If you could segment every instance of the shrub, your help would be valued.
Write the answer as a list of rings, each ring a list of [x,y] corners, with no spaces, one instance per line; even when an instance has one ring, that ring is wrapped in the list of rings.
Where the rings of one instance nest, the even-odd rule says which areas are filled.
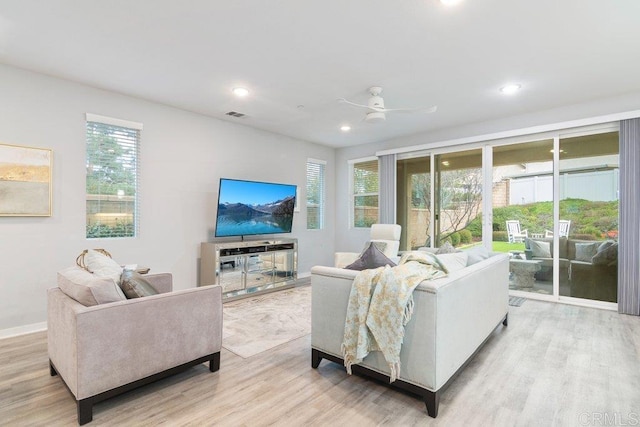
[[[461,237],[459,233],[457,232],[455,232],[450,235],[451,239],[451,243],[454,247],[459,245],[461,240]]]
[[[572,239],[581,240],[597,240],[597,239],[594,235],[590,234],[574,234],[570,236]]]
[[[467,229],[463,229],[462,231],[461,229],[459,233],[460,237],[460,243],[465,244],[471,243],[472,241],[472,232]]]
[[[505,231],[494,231],[493,234],[493,241],[508,241],[508,233]]]

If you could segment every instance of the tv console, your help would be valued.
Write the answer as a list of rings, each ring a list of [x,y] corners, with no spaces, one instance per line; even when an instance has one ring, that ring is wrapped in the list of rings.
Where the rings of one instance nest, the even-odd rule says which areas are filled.
[[[199,286],[213,285],[222,285],[224,299],[240,297],[284,287],[292,287],[297,279],[297,239],[291,238],[279,238],[248,241],[216,242],[201,242],[201,257]]]

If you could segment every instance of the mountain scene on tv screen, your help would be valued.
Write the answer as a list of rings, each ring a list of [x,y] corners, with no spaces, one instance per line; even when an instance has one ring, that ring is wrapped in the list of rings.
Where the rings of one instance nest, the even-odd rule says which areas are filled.
[[[295,201],[294,196],[268,203],[257,205],[251,205],[240,203],[222,203],[218,205],[217,229],[216,236],[232,236],[258,234],[267,234],[289,232],[291,231]]]

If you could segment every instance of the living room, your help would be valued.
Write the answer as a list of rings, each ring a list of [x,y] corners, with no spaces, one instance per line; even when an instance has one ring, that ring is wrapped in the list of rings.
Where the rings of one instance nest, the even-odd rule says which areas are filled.
[[[46,330],[47,289],[56,285],[56,272],[73,265],[82,249],[104,247],[121,263],[148,266],[152,272],[172,272],[175,289],[190,289],[199,283],[200,242],[213,241],[220,177],[298,185],[301,209],[295,212],[291,236],[298,239],[298,277],[307,278],[313,265],[332,265],[335,251],[360,251],[371,230],[352,226],[351,162],[385,153],[476,144],[493,137],[514,137],[547,130],[546,126],[589,126],[640,117],[640,88],[636,77],[640,69],[637,58],[621,56],[620,52],[637,48],[638,33],[632,20],[640,11],[634,1],[626,1],[615,7],[594,2],[573,2],[548,19],[554,24],[575,18],[583,32],[565,30],[561,34],[535,30],[557,6],[554,2],[503,12],[495,1],[490,12],[470,0],[446,10],[436,2],[404,2],[401,6],[333,3],[310,6],[289,2],[271,10],[258,5],[212,5],[198,1],[203,20],[175,5],[119,4],[127,13],[114,6],[3,0],[0,4],[0,143],[49,149],[53,157],[51,215],[39,217],[11,216],[1,217],[0,338],[13,339]],[[93,240],[86,238],[86,114],[93,114],[142,124],[139,184],[139,231],[135,238]],[[474,55],[473,32],[462,41],[454,38],[464,27],[493,15],[491,28],[499,28],[502,13],[534,14],[522,32],[517,19],[505,24],[504,31],[486,33],[487,42],[500,46],[513,36],[527,48],[549,53],[558,45],[562,53],[533,61],[521,53]],[[322,230],[307,230],[305,205],[306,163],[309,158],[325,161],[325,216]],[[390,112],[383,123],[364,123],[366,110],[336,101],[340,97],[363,105],[369,97],[367,88],[382,84],[387,108],[439,106],[437,112],[418,117]],[[410,71],[415,52],[404,47],[424,40],[424,56],[434,45],[452,43],[469,66],[439,51],[431,57],[434,78],[422,61],[413,78]],[[283,347],[275,352],[283,360],[293,360],[293,366],[279,365],[278,372],[297,369],[309,377],[308,344],[298,339],[291,350],[304,355],[293,359]],[[614,311],[598,310],[582,317],[595,324],[604,320],[627,330],[638,331],[636,317],[617,319]],[[485,62],[499,63],[505,72],[484,78],[484,88],[464,85]],[[571,319],[571,314],[538,307],[521,331],[531,338],[536,316]],[[233,37],[246,49],[263,37],[263,43],[247,54],[220,52],[213,49]],[[404,32],[402,22],[424,8],[431,33],[412,27]],[[521,93],[508,99],[498,92],[502,84],[515,77],[522,85]],[[229,369],[242,378],[243,360],[230,358],[227,366],[223,354],[220,375]],[[245,83],[255,95],[239,101],[230,92],[236,83]],[[544,69],[565,58],[570,70],[538,77]],[[391,394],[378,388],[360,409],[366,410]],[[222,24],[248,9],[255,10],[248,24]],[[410,398],[399,394],[392,403],[400,408],[405,404],[424,410]],[[310,65],[331,64],[315,73],[300,68],[306,60]],[[342,393],[368,387],[368,383],[359,379]],[[341,117],[349,117],[351,132],[340,132]],[[588,369],[588,351],[573,366]],[[14,364],[20,353],[4,353],[0,358]],[[561,333],[542,321],[549,335],[561,340]],[[156,81],[163,87],[161,96],[144,83]],[[629,358],[621,366],[634,370],[639,360]],[[332,125],[312,121],[318,110]],[[243,119],[224,116],[229,111],[247,112]],[[457,82],[465,86],[454,96],[448,93]],[[14,385],[0,390],[0,395],[12,395]],[[190,19],[200,32],[187,33]],[[201,65],[203,53],[215,59]],[[147,66],[136,69],[136,56]],[[110,18],[118,23],[115,30],[107,25]],[[525,388],[531,378],[518,377]],[[587,27],[604,26],[586,35]],[[385,419],[368,419],[368,423],[383,423]],[[254,26],[258,35],[244,33]],[[190,105],[187,94],[198,100]],[[148,394],[141,402],[153,403]]]

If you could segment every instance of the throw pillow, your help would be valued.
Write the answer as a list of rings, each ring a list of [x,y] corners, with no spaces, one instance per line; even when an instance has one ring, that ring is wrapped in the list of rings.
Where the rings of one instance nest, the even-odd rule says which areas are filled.
[[[58,286],[62,292],[71,298],[86,306],[91,306],[118,301],[126,300],[126,297],[118,285],[114,281],[109,278],[96,276],[79,267],[75,266],[64,269],[58,272],[57,277]]]
[[[122,276],[121,284],[120,285],[126,297],[130,299],[159,294],[158,292],[142,275],[131,270],[125,270]]]
[[[385,253],[385,251],[387,247],[387,243],[382,241],[377,241],[373,240],[375,241],[370,241],[366,242],[364,247],[360,254],[361,256],[372,244],[376,246],[376,247],[380,252]]]
[[[617,263],[618,251],[618,243],[613,242],[609,245],[601,245],[598,249],[597,253],[592,257],[591,262],[595,265],[613,265]],[[600,248],[604,247],[604,249]]]
[[[373,244],[369,244],[368,248],[364,251],[358,259],[344,268],[348,269],[361,271],[367,269],[372,269],[387,265],[392,266],[392,267],[397,265],[387,257]]]
[[[481,261],[489,258],[490,254],[486,247],[482,245],[478,245],[471,248],[465,251],[468,255],[467,266],[470,266]]]
[[[575,243],[575,259],[578,261],[591,262],[592,258],[597,252],[599,246],[599,242],[594,242],[590,243]]]
[[[108,277],[114,280],[115,283],[119,284],[123,269],[116,261],[100,252],[89,249],[84,258],[84,262],[89,272],[100,277]]]
[[[551,258],[550,243],[541,241],[533,240],[529,240],[529,246],[532,252],[532,256],[535,258]]]
[[[455,252],[457,253],[439,254],[435,255],[440,265],[445,268],[445,272],[450,273],[463,269],[467,266],[468,258],[468,254],[465,252]]]
[[[440,246],[436,252],[436,254],[444,254],[451,253],[460,252],[459,250],[455,249],[449,241],[447,241],[442,245]]]

